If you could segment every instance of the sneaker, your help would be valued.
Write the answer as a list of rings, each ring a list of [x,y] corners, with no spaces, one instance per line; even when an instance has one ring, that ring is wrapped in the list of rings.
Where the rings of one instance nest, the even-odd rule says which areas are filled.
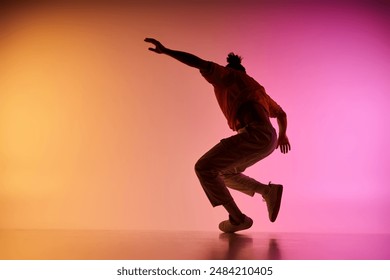
[[[248,229],[252,226],[253,222],[254,221],[250,218],[244,215],[244,219],[241,223],[237,224],[233,223],[232,222],[230,219],[224,221],[219,224],[219,229],[224,232],[227,233],[234,233],[234,232],[243,230]]]
[[[263,196],[265,202],[266,202],[269,215],[269,219],[271,222],[275,222],[279,212],[283,190],[283,186],[282,185],[274,184],[269,183],[270,189],[268,194],[264,195]]]

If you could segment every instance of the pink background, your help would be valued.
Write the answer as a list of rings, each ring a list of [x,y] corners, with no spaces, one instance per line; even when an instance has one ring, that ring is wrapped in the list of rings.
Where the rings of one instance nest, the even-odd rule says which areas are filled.
[[[143,4],[79,4],[23,5],[3,6],[0,18],[0,229],[112,229],[217,230],[217,224],[227,217],[223,209],[210,207],[192,168],[199,157],[222,138],[232,135],[213,95],[212,88],[196,71],[169,58],[146,51],[149,45],[143,42],[144,37],[155,37],[170,48],[188,51],[224,65],[226,54],[231,51],[241,54],[248,73],[264,85],[267,91],[287,111],[289,123],[288,133],[292,146],[292,152],[284,156],[278,151],[245,172],[265,183],[269,181],[285,184],[284,200],[278,221],[274,225],[268,222],[265,205],[259,197],[251,198],[236,192],[232,193],[243,211],[256,220],[252,230],[282,232],[329,232],[390,233],[389,142],[390,42],[389,5],[376,1],[322,4],[276,2],[214,1],[172,2],[150,1]]]

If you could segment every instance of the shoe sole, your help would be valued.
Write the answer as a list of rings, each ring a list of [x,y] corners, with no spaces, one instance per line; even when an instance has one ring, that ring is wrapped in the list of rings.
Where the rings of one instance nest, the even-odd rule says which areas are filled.
[[[240,225],[231,227],[228,231],[226,228],[221,227],[222,224],[227,221],[220,223],[219,228],[222,232],[227,233],[236,233],[234,232],[245,230],[251,228],[253,224],[253,220],[247,216],[248,222],[245,226]]]
[[[270,220],[271,222],[275,222],[276,220],[280,209],[282,196],[283,192],[283,187],[281,184],[278,188],[277,193],[277,198],[276,203],[273,209],[273,214]]]

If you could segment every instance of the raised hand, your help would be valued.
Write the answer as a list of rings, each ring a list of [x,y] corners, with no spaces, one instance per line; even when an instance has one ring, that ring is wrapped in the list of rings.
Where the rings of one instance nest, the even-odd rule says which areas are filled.
[[[155,48],[147,48],[151,51],[155,52],[159,54],[164,53],[164,52],[166,49],[158,40],[151,38],[145,38],[144,41],[150,43],[154,44],[155,46]]]

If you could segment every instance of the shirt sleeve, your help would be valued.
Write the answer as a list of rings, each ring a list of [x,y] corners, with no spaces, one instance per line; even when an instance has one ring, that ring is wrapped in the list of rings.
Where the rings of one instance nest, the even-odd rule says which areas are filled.
[[[230,69],[210,61],[208,62],[209,66],[206,68],[208,69],[200,70],[201,75],[210,83],[215,85],[220,84],[224,84],[229,81],[231,80],[230,77],[231,73]]]
[[[270,116],[272,118],[277,118],[281,113],[285,113],[284,112],[280,105],[275,102],[271,97],[267,95],[267,100]]]

